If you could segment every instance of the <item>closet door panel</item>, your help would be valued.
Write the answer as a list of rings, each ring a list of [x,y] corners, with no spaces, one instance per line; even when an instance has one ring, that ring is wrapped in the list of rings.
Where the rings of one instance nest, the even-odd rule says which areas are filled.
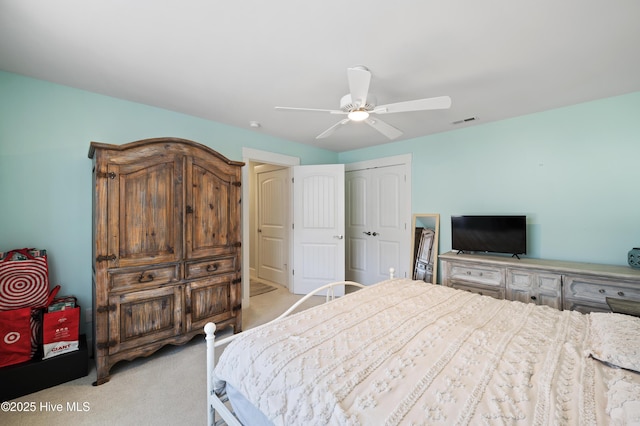
[[[389,166],[350,171],[346,174],[347,190],[347,260],[346,279],[369,285],[389,278],[389,268],[394,268],[397,276],[405,276],[408,272],[408,265],[410,238],[406,217],[405,200],[407,190],[404,165]]]
[[[374,283],[389,278],[389,268],[394,268],[397,274],[402,274],[402,267],[405,263],[403,256],[407,256],[407,245],[409,241],[407,228],[405,222],[402,218],[402,197],[405,196],[403,187],[404,181],[404,166],[390,166],[371,170],[371,180],[376,195],[371,199],[373,207],[370,214],[373,224],[375,235],[373,239],[375,246],[373,251],[377,256],[375,267],[371,269],[373,274],[370,278]]]
[[[367,170],[346,173],[345,181],[347,205],[346,210],[346,246],[347,254],[345,276],[347,280],[355,281],[361,283],[368,283],[371,279],[371,266],[373,259],[370,254],[373,248],[371,238],[371,227],[370,206],[368,206],[370,182],[368,182],[369,174]]]

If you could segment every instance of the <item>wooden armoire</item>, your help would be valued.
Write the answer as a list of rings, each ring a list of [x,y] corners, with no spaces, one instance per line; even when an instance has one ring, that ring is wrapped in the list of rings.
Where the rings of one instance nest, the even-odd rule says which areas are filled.
[[[229,160],[214,150],[193,141],[174,138],[155,138],[119,145],[91,142],[89,156],[93,161],[93,339],[98,384],[108,381],[110,368],[117,362],[147,356],[167,344],[181,344],[202,333],[205,324],[212,320],[218,327],[233,326],[235,332],[241,331],[241,168],[245,163]]]

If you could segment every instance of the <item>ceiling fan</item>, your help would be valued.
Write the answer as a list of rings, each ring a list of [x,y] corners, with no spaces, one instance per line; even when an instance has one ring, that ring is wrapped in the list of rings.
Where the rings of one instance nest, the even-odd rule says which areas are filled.
[[[372,94],[368,93],[371,79],[371,73],[365,66],[356,66],[347,69],[347,74],[350,93],[341,98],[339,110],[318,109],[312,108],[280,107],[276,106],[276,110],[293,110],[323,112],[339,115],[346,115],[347,117],[338,122],[317,136],[316,139],[325,138],[332,134],[335,130],[351,121],[359,122],[363,121],[387,137],[392,140],[402,135],[402,131],[377,118],[371,116],[391,113],[443,109],[448,109],[452,105],[450,96],[444,96],[414,100],[382,105],[376,105],[376,99]]]

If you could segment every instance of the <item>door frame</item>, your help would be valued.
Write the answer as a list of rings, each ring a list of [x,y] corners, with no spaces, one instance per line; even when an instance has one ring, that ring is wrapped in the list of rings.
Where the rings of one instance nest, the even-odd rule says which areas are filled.
[[[242,199],[246,201],[242,203],[242,306],[247,308],[250,304],[250,223],[249,210],[251,201],[251,189],[252,183],[250,177],[249,163],[252,162],[264,163],[289,167],[300,165],[300,158],[266,151],[243,147],[242,154],[245,165],[242,169]],[[292,251],[291,242],[292,238],[290,236],[290,257]],[[287,285],[290,289],[290,284],[288,281]]]
[[[249,213],[250,203],[246,201],[250,201],[250,179],[248,166],[250,162],[255,162],[279,165],[290,167],[300,165],[300,158],[251,148],[243,147],[242,154],[245,165],[242,169],[242,181],[246,184],[242,184],[242,199],[246,200],[242,204],[242,303],[244,307],[250,306],[250,238]],[[401,164],[405,164],[407,168],[407,183],[408,187],[407,202],[407,212],[411,221],[411,198],[412,154],[402,154],[400,155],[356,162],[345,164],[345,171],[387,166]],[[292,238],[290,238],[290,257],[293,252]],[[409,271],[411,260],[407,258],[407,271]],[[290,217],[294,216],[292,211]]]

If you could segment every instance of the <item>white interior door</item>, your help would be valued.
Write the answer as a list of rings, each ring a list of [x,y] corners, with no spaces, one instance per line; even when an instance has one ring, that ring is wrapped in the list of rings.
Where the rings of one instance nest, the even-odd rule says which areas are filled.
[[[346,173],[347,215],[346,214],[347,256],[346,279],[369,285],[389,278],[389,268],[394,268],[396,277],[408,276],[410,238],[409,219],[410,215],[407,207],[408,187],[406,176],[406,165],[402,164],[382,167],[350,171]]]
[[[258,249],[257,278],[286,286],[287,281],[288,245],[288,234],[289,182],[289,173],[287,169],[269,165],[256,167],[258,185],[257,202],[258,206],[257,217],[258,222],[257,235]]]
[[[344,174],[344,164],[331,164],[329,165],[299,166],[293,167],[294,252],[293,257],[293,292],[297,294],[305,294],[327,283],[344,280],[345,268],[345,242]],[[336,295],[344,295],[344,288],[336,290]]]

